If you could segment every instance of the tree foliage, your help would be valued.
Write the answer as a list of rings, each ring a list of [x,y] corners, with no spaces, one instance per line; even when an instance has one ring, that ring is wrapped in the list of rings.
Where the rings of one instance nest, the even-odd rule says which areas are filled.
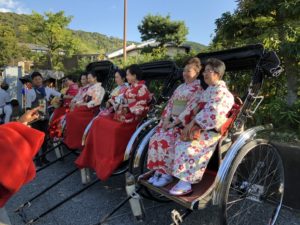
[[[144,17],[140,25],[138,25],[138,29],[141,34],[141,39],[144,41],[152,39],[154,39],[162,44],[161,45],[162,47],[165,43],[172,42],[178,45],[182,44],[185,40],[186,42],[186,37],[188,33],[188,29],[185,24],[184,21],[172,21],[169,15],[165,17],[160,15],[152,15],[148,14],[148,15]]]
[[[277,51],[282,60],[285,71],[285,76],[283,76],[279,82],[286,82],[286,98],[289,106],[296,102],[299,97],[298,93],[300,75],[299,70],[300,48],[300,23],[299,19],[300,11],[300,0],[237,0],[238,4],[237,10],[232,14],[228,12],[224,13],[220,18],[216,20],[216,34],[213,40],[212,47],[217,49],[222,48],[228,48],[235,47],[247,44],[259,43],[263,43],[266,48]]]
[[[28,55],[28,49],[23,47],[19,45],[14,30],[7,26],[3,25],[0,24],[0,50],[1,48],[0,55],[0,67],[12,64],[12,65],[17,63],[16,62],[24,55]]]
[[[39,14],[35,12],[31,15],[32,22],[30,26],[30,31],[35,38],[37,44],[42,44],[48,48],[48,53],[50,64],[51,69],[62,69],[62,65],[61,60],[63,55],[69,56],[76,52],[78,44],[78,40],[74,38],[71,31],[67,28],[72,19],[72,16],[65,16],[64,11],[60,11],[56,13],[47,12],[43,15]]]

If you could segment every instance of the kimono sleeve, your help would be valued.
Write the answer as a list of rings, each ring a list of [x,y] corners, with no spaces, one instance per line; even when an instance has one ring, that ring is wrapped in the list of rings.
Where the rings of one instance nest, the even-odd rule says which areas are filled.
[[[185,110],[178,116],[178,118],[181,122],[183,126],[184,126],[191,122],[191,121],[194,117],[198,111],[198,108],[200,96],[203,92],[203,90],[202,88],[198,88],[196,92],[192,93],[188,100]]]
[[[0,188],[0,207],[2,207],[10,197],[14,194],[26,183],[33,179],[35,175],[35,169],[33,161],[33,157],[35,156],[42,144],[44,139],[44,133],[34,129],[28,127],[20,123],[16,122],[12,122],[0,126],[0,133],[5,135],[1,135],[0,140]]]
[[[143,115],[148,109],[148,103],[151,99],[150,93],[146,86],[145,85],[141,85],[138,91],[134,102],[128,104],[128,107],[131,113],[135,115]]]
[[[98,106],[100,105],[103,99],[105,92],[104,88],[101,86],[97,86],[92,92],[91,94],[92,100],[87,103],[87,107],[90,108],[94,108],[92,107]]]
[[[217,89],[211,92],[210,100],[209,100],[201,111],[197,114],[195,118],[195,122],[202,128],[200,129],[207,130],[214,129],[219,130],[222,125],[226,122],[227,118],[226,116],[232,107],[234,103],[234,99],[232,94],[225,88],[217,88]]]

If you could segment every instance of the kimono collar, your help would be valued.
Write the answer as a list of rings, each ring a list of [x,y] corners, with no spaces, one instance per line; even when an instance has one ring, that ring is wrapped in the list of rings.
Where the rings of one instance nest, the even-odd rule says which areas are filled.
[[[193,82],[189,83],[184,83],[187,85],[194,85],[199,83],[200,81],[197,79],[196,78]]]
[[[144,80],[141,80],[132,84],[133,87],[138,87],[136,86],[141,85],[145,84],[145,81]]]

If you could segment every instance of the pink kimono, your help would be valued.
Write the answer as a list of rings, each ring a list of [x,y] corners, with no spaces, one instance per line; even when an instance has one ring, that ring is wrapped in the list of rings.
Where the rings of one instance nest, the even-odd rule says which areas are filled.
[[[182,84],[176,89],[163,112],[162,117],[157,130],[153,137],[151,139],[149,144],[148,157],[148,162],[147,167],[152,170],[157,170],[163,173],[169,174],[172,172],[174,157],[174,146],[175,142],[180,136],[181,129],[177,127],[167,130],[162,129],[163,121],[165,119],[169,120],[171,118],[174,120],[179,119],[183,126],[187,124],[191,121],[192,117],[192,111],[195,106],[196,101],[196,96],[200,95],[203,91],[199,80],[196,80],[191,83],[186,83]]]
[[[202,94],[198,96],[198,105],[202,105],[203,108],[200,111],[195,117],[195,121],[201,130],[200,136],[198,139],[191,141],[181,141],[178,137],[175,144],[174,166],[170,174],[182,180],[193,184],[201,181],[203,174],[220,138],[221,138],[220,129],[227,120],[227,115],[234,103],[234,97],[228,90],[224,81],[219,81],[216,85],[208,87]]]

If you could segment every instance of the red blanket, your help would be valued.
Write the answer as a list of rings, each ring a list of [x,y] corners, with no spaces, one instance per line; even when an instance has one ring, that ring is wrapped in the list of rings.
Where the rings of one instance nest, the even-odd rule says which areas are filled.
[[[84,131],[86,127],[96,114],[98,107],[92,108],[87,108],[86,106],[82,106],[80,107],[76,107],[73,112],[68,112],[66,115],[66,127],[64,137],[64,143],[71,149],[82,149],[82,137],[84,133]]]
[[[79,157],[75,162],[79,168],[91,168],[95,170],[97,175],[99,179],[104,180],[108,179],[113,172],[122,162],[124,157],[124,153],[129,140],[136,128],[138,123],[137,122],[131,123],[123,123],[119,122],[107,117],[99,117],[94,121],[92,126],[87,137],[87,140],[83,150]]]
[[[49,126],[49,135],[51,138],[58,137],[58,138],[62,136],[62,129],[61,124],[60,124],[63,117],[69,110],[69,108],[67,107],[60,107],[56,109],[55,110],[51,119]]]
[[[0,144],[0,207],[3,207],[7,200],[20,189],[23,185],[32,180],[35,176],[36,172],[35,167],[33,163],[33,157],[36,155],[42,144],[44,139],[44,133],[34,129],[28,127],[20,123],[14,122],[0,126],[0,134],[1,132]]]

